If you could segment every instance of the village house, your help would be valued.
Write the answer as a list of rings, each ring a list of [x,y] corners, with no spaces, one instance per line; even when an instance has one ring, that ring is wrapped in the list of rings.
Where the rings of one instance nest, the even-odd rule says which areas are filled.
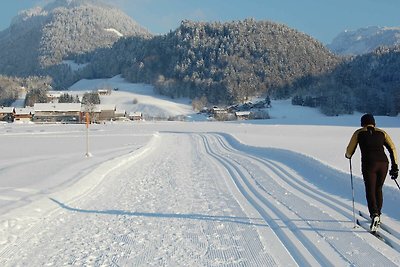
[[[14,107],[5,107],[1,106],[0,109],[0,121],[11,122],[15,121],[14,120]]]
[[[95,105],[94,109],[90,112],[91,118],[91,122],[95,122],[110,121],[115,118],[116,106],[111,104],[98,104],[100,105]]]
[[[143,115],[142,112],[133,112],[129,113],[129,119],[135,121],[139,121],[143,119]]]
[[[28,107],[24,108],[15,108],[14,113],[14,121],[17,122],[28,122],[32,120],[34,113],[34,108],[32,107]]]
[[[79,123],[82,121],[81,108],[81,103],[34,103],[34,111],[33,122],[51,122],[72,123]]]
[[[127,114],[125,110],[123,110],[117,109],[115,112],[115,118],[123,118],[121,117],[125,118]]]
[[[110,95],[111,93],[111,89],[98,89],[97,92],[99,95],[104,95],[102,96],[106,95]]]
[[[228,113],[227,112],[227,110],[223,108],[220,108],[216,106],[215,105],[212,109],[211,107],[211,113],[215,115],[224,114]]]
[[[115,112],[115,116],[114,120],[117,121],[129,121],[129,119],[127,115],[127,112],[125,110],[121,110],[117,109]]]
[[[235,115],[238,120],[246,120],[250,118],[251,112],[249,111],[239,111],[235,112]]]
[[[48,101],[49,102],[53,103],[57,103],[60,98],[62,94],[61,92],[57,91],[48,91],[46,94]]]

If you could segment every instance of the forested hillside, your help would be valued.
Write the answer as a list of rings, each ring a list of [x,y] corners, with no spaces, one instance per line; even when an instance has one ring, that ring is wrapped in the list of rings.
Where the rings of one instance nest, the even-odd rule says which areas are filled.
[[[328,75],[323,75],[310,80],[305,85],[295,84],[294,87],[301,93],[296,96],[294,100],[295,104],[300,104],[314,106],[319,106],[324,113],[328,115],[334,115],[346,113],[351,113],[355,111],[368,112],[378,115],[389,115],[393,116],[397,115],[400,111],[400,46],[389,48],[380,48],[371,53],[349,59],[345,62],[337,67],[334,72]]]
[[[331,70],[338,64],[339,60],[319,42],[306,35],[284,25],[266,21],[256,21],[252,19],[227,23],[214,22],[210,23],[183,21],[180,27],[166,35],[158,36],[149,39],[132,37],[119,40],[113,47],[111,51],[107,50],[96,54],[93,62],[86,70],[86,76],[91,77],[111,76],[120,73],[131,82],[146,82],[155,84],[160,93],[173,97],[188,96],[192,98],[206,96],[211,103],[231,103],[237,101],[243,101],[252,96],[268,93],[274,93],[283,96],[289,96],[289,92],[275,91],[301,77],[321,74]]]
[[[111,47],[113,43],[123,36],[150,35],[146,30],[121,11],[115,8],[101,4],[97,1],[83,0],[58,0],[42,8],[39,7],[21,12],[11,23],[10,27],[0,33],[0,74],[14,76],[49,75],[53,77],[56,87],[63,87],[74,81],[78,77],[66,66],[58,66],[63,60],[72,58],[76,55],[87,53],[100,48]]]

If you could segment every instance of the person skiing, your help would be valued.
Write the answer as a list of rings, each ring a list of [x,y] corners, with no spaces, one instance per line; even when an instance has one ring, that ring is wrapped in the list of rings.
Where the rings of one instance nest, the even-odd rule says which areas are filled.
[[[371,219],[370,231],[376,231],[380,224],[380,218],[383,201],[382,189],[388,170],[389,162],[384,150],[384,146],[387,149],[390,155],[391,165],[391,169],[389,173],[392,179],[397,179],[398,175],[398,160],[395,146],[390,137],[385,131],[376,127],[375,119],[372,114],[364,114],[361,118],[361,128],[355,131],[351,138],[346,150],[345,157],[351,159],[358,145],[359,145],[361,152],[361,168],[365,186],[367,203]]]

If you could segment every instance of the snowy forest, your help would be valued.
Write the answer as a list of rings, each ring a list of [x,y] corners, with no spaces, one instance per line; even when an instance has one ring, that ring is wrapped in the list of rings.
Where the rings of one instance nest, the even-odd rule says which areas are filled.
[[[291,87],[299,92],[292,99],[293,104],[310,106],[314,107],[318,106],[327,115],[349,114],[354,111],[365,112],[381,115],[396,116],[400,111],[400,75],[399,71],[400,65],[400,46],[390,48],[381,47],[371,53],[350,58],[344,61],[335,68],[333,72],[328,73],[319,77],[308,77],[299,80]]]
[[[352,57],[340,57],[333,54],[317,41],[286,26],[274,23],[249,20],[227,23],[199,23],[184,21],[178,29],[168,34],[151,38],[132,37],[119,40],[112,49],[99,52],[92,57],[93,63],[85,70],[84,77],[110,77],[119,73],[132,82],[147,82],[155,85],[159,93],[173,97],[188,96],[194,100],[206,96],[209,102],[230,104],[245,101],[253,96],[266,94],[279,99],[293,98],[293,104],[317,107],[325,114],[331,116],[342,114],[350,114],[355,111],[370,112],[374,114],[396,116],[400,111],[400,74],[397,70],[400,66],[400,47],[387,48],[382,47],[371,53]]]
[[[308,36],[283,25],[272,22],[249,20],[225,23],[204,23],[188,21],[183,21],[178,29],[165,35],[159,36],[149,39],[134,37],[122,39],[115,44],[112,49],[95,54],[85,73],[86,77],[94,77],[111,76],[122,73],[125,78],[133,82],[145,82],[154,84],[160,93],[174,97],[188,96],[193,99],[207,96],[209,103],[218,103],[229,104],[235,102],[243,102],[256,95],[270,94],[306,75],[319,75],[334,68],[339,63],[339,58],[335,56],[320,43]]]

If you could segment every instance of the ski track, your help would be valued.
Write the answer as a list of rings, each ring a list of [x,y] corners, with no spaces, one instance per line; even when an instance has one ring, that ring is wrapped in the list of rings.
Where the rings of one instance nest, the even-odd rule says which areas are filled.
[[[399,252],[384,244],[362,229],[353,229],[351,203],[326,193],[308,182],[292,168],[267,156],[260,157],[245,150],[235,149],[225,136],[215,133],[176,133],[168,132],[155,136],[150,151],[109,172],[97,186],[71,199],[62,195],[46,200],[56,208],[41,217],[23,217],[2,221],[0,231],[0,266],[63,266],[67,265],[88,266],[369,266],[373,265],[390,266],[400,266]],[[390,257],[382,256],[383,249]],[[393,238],[398,241],[398,232]],[[320,174],[323,170],[315,169]]]

